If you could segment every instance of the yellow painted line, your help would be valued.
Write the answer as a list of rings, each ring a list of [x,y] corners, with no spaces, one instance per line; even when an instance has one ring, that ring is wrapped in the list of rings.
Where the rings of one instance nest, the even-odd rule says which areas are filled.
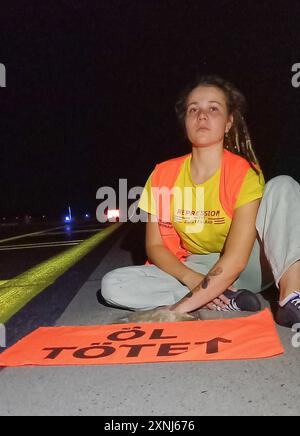
[[[25,234],[20,235],[8,238],[1,240],[0,239],[0,244],[10,241],[24,238],[38,235],[55,230],[63,228],[65,226],[61,226],[53,228],[52,228],[45,230],[31,233]]]
[[[0,280],[0,286],[8,282],[8,280]]]
[[[122,225],[122,223],[117,223],[104,229],[81,244],[66,251],[42,263],[1,285],[0,288],[0,323],[5,323],[15,314],[37,295],[56,281],[59,277],[102,242]]]

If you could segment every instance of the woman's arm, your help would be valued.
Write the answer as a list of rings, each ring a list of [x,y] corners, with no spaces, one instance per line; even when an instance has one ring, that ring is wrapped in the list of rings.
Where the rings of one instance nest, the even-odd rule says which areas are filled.
[[[149,260],[159,268],[177,279],[191,290],[195,288],[205,277],[203,274],[195,272],[186,266],[174,255],[165,247],[162,238],[160,234],[159,227],[157,222],[151,222],[151,217],[149,213],[149,218],[146,227],[146,250]]]
[[[189,294],[177,303],[169,308],[180,313],[190,312],[204,306],[222,294],[237,278],[246,267],[253,248],[256,237],[256,228],[255,223],[260,202],[260,198],[236,209],[234,215],[228,236],[225,243],[223,255],[209,272],[199,285],[194,288]]]

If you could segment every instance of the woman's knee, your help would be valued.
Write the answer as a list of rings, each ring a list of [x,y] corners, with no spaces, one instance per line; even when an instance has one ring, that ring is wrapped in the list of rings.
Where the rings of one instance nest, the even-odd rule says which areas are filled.
[[[144,270],[145,266],[129,266],[119,268],[105,274],[101,283],[101,292],[102,296],[108,303],[119,306],[128,307],[128,304],[134,304],[134,303],[142,293],[136,290],[144,285],[146,276]]]
[[[118,294],[117,290],[116,285],[118,282],[119,270],[121,269],[118,269],[111,271],[104,275],[101,282],[101,294],[105,301],[109,302],[110,303],[117,303],[118,298]]]

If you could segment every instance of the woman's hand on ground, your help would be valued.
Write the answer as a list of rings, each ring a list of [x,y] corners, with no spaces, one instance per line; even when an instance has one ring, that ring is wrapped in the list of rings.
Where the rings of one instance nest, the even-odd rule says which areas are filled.
[[[211,302],[204,306],[205,309],[208,309],[213,311],[217,311],[226,310],[226,304],[227,306],[230,302],[230,298],[229,300],[224,294],[222,294],[217,298],[215,299]],[[226,289],[228,289],[232,291],[237,291],[238,289],[231,286],[230,286]]]

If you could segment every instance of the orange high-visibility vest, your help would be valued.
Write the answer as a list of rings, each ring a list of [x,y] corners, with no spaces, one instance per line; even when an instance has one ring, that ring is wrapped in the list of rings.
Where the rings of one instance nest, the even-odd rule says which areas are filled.
[[[180,238],[173,226],[171,220],[171,209],[170,211],[171,198],[169,194],[170,201],[165,201],[164,195],[158,195],[157,191],[163,187],[168,188],[169,193],[174,186],[181,169],[184,162],[191,154],[184,156],[172,159],[161,163],[156,166],[152,175],[151,180],[152,191],[156,204],[158,223],[161,236],[165,245],[180,261],[184,261],[188,255],[188,251],[181,246]],[[248,171],[251,167],[249,163],[246,159],[223,148],[224,153],[222,161],[220,179],[219,199],[222,206],[227,215],[232,219],[235,204],[237,199],[244,179]],[[169,209],[166,211],[165,203],[169,203]],[[254,164],[258,170],[258,165]]]

